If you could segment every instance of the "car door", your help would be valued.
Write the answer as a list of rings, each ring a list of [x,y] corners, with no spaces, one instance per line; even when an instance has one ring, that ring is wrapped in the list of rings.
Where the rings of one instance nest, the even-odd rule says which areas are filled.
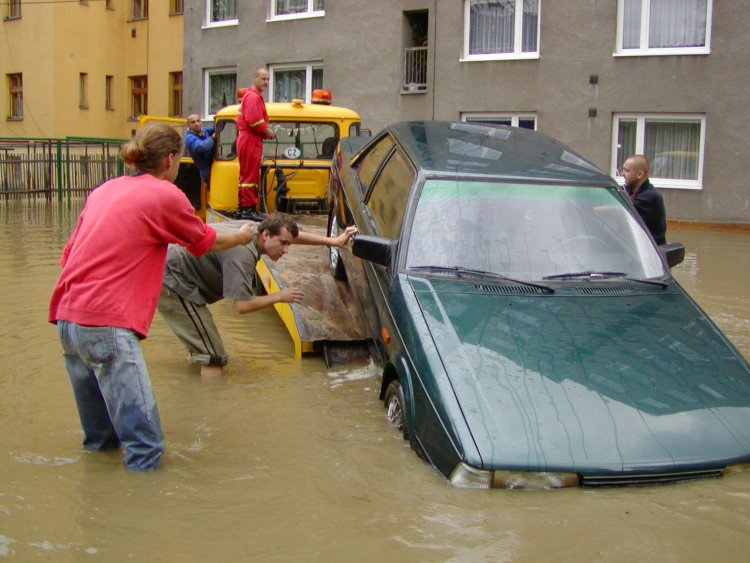
[[[411,163],[398,147],[393,147],[377,173],[367,194],[363,210],[363,217],[371,234],[395,240],[400,240],[404,216],[408,200],[416,175]],[[394,329],[391,307],[395,304],[390,303],[388,295],[397,266],[397,258],[395,255],[392,262],[388,267],[371,262],[366,263],[369,281],[378,312],[381,327],[387,327],[392,335],[398,334]]]

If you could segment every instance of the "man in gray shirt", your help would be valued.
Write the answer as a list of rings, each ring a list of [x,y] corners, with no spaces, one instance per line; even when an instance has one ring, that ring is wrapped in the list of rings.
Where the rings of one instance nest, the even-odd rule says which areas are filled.
[[[262,309],[278,302],[299,303],[305,296],[300,289],[288,288],[266,296],[255,273],[255,265],[263,253],[275,261],[287,253],[291,244],[325,245],[345,248],[355,231],[356,227],[349,227],[338,238],[330,238],[300,231],[291,216],[281,213],[272,213],[257,226],[257,232],[252,243],[217,252],[209,252],[197,258],[178,245],[169,245],[158,309],[168,325],[189,350],[191,361],[200,365],[202,377],[220,376],[228,360],[228,356],[207,305],[225,298],[233,299],[238,313],[243,314]],[[234,232],[246,222],[230,221],[210,225],[219,232]]]

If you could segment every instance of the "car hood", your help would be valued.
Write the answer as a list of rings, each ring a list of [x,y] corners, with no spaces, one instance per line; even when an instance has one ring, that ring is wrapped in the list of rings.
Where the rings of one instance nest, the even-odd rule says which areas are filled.
[[[478,452],[479,459],[465,459],[468,464],[483,468],[534,471],[575,471],[585,473],[673,471],[723,466],[726,462],[744,460],[750,456],[750,375],[747,364],[710,320],[673,281],[668,289],[638,285],[567,286],[553,293],[525,294],[529,287],[487,285],[411,277],[410,281],[476,449],[465,448],[466,452]]]

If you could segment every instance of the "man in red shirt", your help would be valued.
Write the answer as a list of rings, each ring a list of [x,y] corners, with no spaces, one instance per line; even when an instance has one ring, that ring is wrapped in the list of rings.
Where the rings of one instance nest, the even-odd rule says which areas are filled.
[[[237,119],[238,136],[237,141],[237,151],[240,167],[238,191],[238,218],[261,221],[262,217],[256,207],[259,202],[258,190],[264,139],[275,139],[275,133],[268,127],[269,121],[262,95],[268,87],[269,77],[268,71],[262,67],[257,67],[254,72],[252,79],[252,85],[243,97]]]

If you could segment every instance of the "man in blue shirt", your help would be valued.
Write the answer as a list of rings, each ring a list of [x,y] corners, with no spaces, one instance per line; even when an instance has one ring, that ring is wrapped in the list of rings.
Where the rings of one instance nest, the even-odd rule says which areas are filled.
[[[199,171],[201,178],[208,188],[210,186],[210,178],[211,166],[213,161],[214,139],[215,126],[202,127],[200,116],[196,114],[192,114],[187,117],[188,129],[184,142],[189,154],[192,158]]]

